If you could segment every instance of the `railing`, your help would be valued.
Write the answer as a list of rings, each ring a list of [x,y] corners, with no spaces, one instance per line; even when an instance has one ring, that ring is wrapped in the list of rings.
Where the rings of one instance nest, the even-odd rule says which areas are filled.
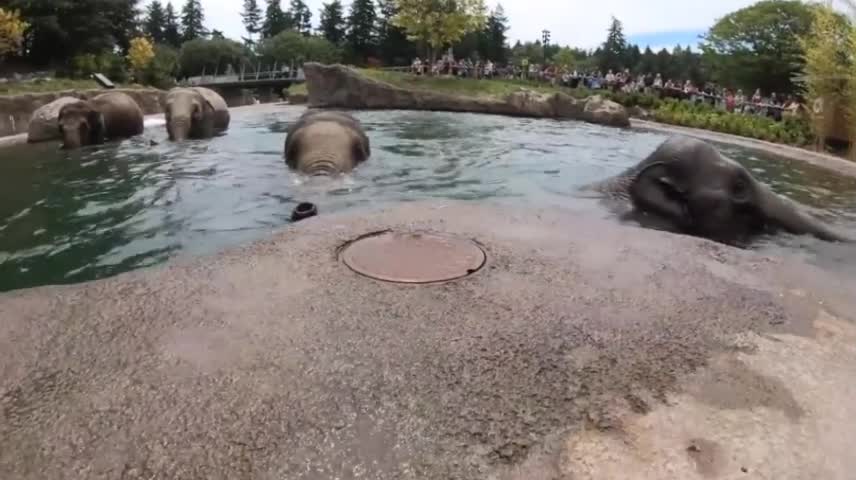
[[[213,74],[206,74],[204,67],[201,75],[187,78],[185,82],[191,85],[209,84],[223,84],[248,82],[246,83],[270,80],[297,81],[304,80],[302,68],[296,67],[294,61],[289,65],[279,65],[276,63],[264,70],[261,64],[257,65],[255,69],[248,70],[246,64],[242,65],[241,72],[219,73],[216,69]]]

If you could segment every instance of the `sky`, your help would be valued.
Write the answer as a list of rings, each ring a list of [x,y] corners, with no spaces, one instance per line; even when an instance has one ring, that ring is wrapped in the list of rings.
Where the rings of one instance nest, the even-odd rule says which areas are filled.
[[[611,16],[615,16],[623,23],[625,35],[631,42],[657,49],[665,47],[670,49],[677,44],[696,46],[699,41],[698,36],[703,33],[720,18],[731,11],[753,4],[753,0],[500,0],[511,23],[509,37],[512,43],[517,40],[526,41],[540,39],[542,30],[546,29],[551,31],[551,43],[586,48],[594,48],[604,40]],[[245,34],[240,15],[243,0],[201,0],[206,16],[206,27],[223,31],[227,37],[238,39]],[[317,25],[322,0],[304,0],[313,12],[313,24]],[[178,11],[185,0],[172,0]],[[485,0],[490,7],[496,5],[496,0]],[[288,0],[282,0],[283,8],[287,8]]]

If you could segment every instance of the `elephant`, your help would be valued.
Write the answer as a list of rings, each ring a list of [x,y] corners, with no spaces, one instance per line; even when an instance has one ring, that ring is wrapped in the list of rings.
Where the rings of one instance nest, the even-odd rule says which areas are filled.
[[[623,216],[625,220],[633,220],[646,227],[697,236],[732,245],[744,245],[757,235],[784,231],[795,234],[810,234],[827,241],[852,242],[802,210],[796,203],[775,193],[767,186],[754,179],[748,170],[738,163],[724,156],[713,146],[700,140],[683,136],[674,136],[662,143],[652,154],[635,166],[616,176],[588,187],[612,198],[629,202],[629,209]]]
[[[170,140],[177,141],[182,141],[190,138],[199,139],[209,138],[228,129],[230,122],[230,115],[227,104],[221,96],[212,90],[201,87],[186,88],[180,87],[169,90],[164,103],[166,126]]]
[[[286,164],[294,170],[311,175],[333,175],[339,173],[347,173],[370,157],[370,143],[359,121],[347,113],[335,111],[308,110],[288,130],[284,150]]]
[[[144,128],[144,116],[140,107],[133,98],[123,92],[108,92],[97,96],[89,100],[82,100],[64,105],[58,113],[57,121],[63,143],[63,148],[70,149],[78,148],[85,145],[100,144],[109,139],[126,138],[141,134]]]

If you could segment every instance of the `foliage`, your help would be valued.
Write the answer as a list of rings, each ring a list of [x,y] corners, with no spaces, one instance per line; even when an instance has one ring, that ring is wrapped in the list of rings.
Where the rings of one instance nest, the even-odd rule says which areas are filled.
[[[182,30],[182,39],[186,42],[207,36],[208,33],[204,26],[204,12],[200,0],[187,0],[182,10],[181,22]]]
[[[146,85],[150,85],[162,89],[169,89],[175,85],[174,78],[177,70],[178,62],[178,51],[167,45],[156,45],[154,48],[154,55],[152,59],[145,68],[139,74],[137,80]]]
[[[319,30],[322,36],[333,44],[338,45],[342,44],[345,38],[346,29],[346,25],[344,17],[344,9],[340,0],[334,0],[323,5],[320,15],[320,23]]]
[[[141,72],[149,66],[155,55],[154,48],[150,40],[144,37],[138,37],[131,40],[131,44],[128,55],[128,61],[131,67],[134,72]]]
[[[244,0],[243,6],[243,10],[241,14],[244,26],[250,36],[260,33],[262,24],[262,13],[257,1],[258,0]]]
[[[758,87],[765,93],[790,93],[796,91],[792,77],[803,69],[804,61],[799,39],[808,33],[812,19],[811,6],[798,0],[762,0],[755,4],[726,15],[713,26],[704,38],[702,46],[706,62],[714,78],[721,84],[739,87],[752,91]]]
[[[126,62],[123,57],[113,52],[109,52],[105,51],[98,54],[81,54],[76,56],[71,59],[70,72],[70,76],[77,78],[89,78],[95,73],[102,73],[115,82],[124,82],[127,78]]]
[[[378,53],[380,57],[385,64],[397,65],[407,65],[415,57],[420,56],[419,48],[414,42],[407,38],[406,32],[391,21],[397,12],[397,8],[394,0],[378,0],[378,8],[379,14],[377,30],[378,40]]]
[[[627,44],[623,32],[623,26],[619,20],[613,17],[608,32],[607,38],[602,47],[601,52],[598,58],[598,65],[603,72],[611,71],[616,72],[620,71],[627,67],[626,62],[626,54]]]
[[[341,53],[338,47],[321,36],[305,36],[294,30],[286,30],[269,39],[265,39],[259,46],[259,52],[263,60],[267,63],[291,64],[293,62],[300,63],[308,61],[318,61],[324,63],[334,63],[341,60]]]
[[[200,75],[204,72],[210,74],[225,72],[230,65],[235,71],[239,71],[248,56],[242,44],[228,39],[204,39],[200,38],[182,44],[179,54],[180,75],[187,77]]]
[[[5,10],[0,7],[0,57],[10,54],[18,53],[22,45],[25,31],[29,25],[21,19],[19,10]]]
[[[579,68],[580,65],[583,65],[586,60],[586,52],[568,47],[563,47],[552,56],[552,62],[558,66],[569,69]]]
[[[393,20],[394,24],[406,30],[410,39],[422,42],[431,47],[432,60],[439,50],[458,41],[468,33],[482,29],[486,22],[486,8],[483,0],[395,0],[398,11]]]
[[[263,38],[271,38],[293,26],[293,20],[282,10],[280,0],[268,0],[268,4],[266,9],[264,21],[261,30]]]
[[[161,43],[165,42],[164,28],[166,24],[165,12],[164,11],[163,6],[159,0],[152,0],[146,11],[146,16],[143,23],[143,33],[156,43]]]
[[[375,26],[376,18],[376,13],[374,4],[372,0],[355,0],[351,3],[351,7],[347,22],[347,44],[349,52],[353,60],[359,63],[364,63],[370,56],[374,54],[377,39]]]
[[[491,60],[495,62],[504,63],[507,61],[507,49],[508,51],[506,32],[509,30],[508,19],[505,15],[504,10],[501,4],[497,4],[488,17],[485,28],[483,32],[485,39],[484,45],[485,49],[482,53],[483,57]]]
[[[312,14],[310,10],[303,0],[291,0],[289,10],[289,15],[293,22],[293,28],[304,35],[309,37],[312,28],[311,21]]]
[[[175,48],[180,48],[182,41],[178,18],[171,1],[168,1],[166,7],[165,12],[164,39],[165,43]]]

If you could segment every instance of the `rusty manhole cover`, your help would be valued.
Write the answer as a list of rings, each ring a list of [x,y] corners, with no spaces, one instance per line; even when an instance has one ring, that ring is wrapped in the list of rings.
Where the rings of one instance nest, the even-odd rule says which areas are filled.
[[[388,231],[363,237],[352,242],[342,251],[341,258],[348,267],[361,275],[380,280],[401,283],[431,283],[448,281],[464,277],[477,271],[484,265],[486,258],[484,251],[472,241],[450,235],[430,232],[396,232]]]

